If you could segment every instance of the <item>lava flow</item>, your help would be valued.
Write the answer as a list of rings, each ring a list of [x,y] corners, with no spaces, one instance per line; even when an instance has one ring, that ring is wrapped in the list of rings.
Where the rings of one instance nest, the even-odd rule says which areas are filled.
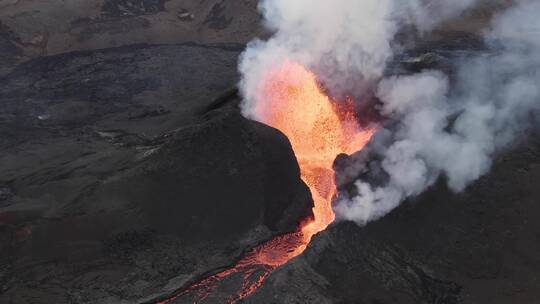
[[[359,151],[370,139],[373,134],[372,130],[361,130],[351,111],[339,111],[331,100],[322,91],[314,74],[299,64],[285,60],[283,64],[269,71],[259,88],[256,112],[257,119],[283,132],[290,141],[300,167],[302,180],[308,185],[314,201],[313,218],[308,219],[299,227],[298,232],[283,235],[275,238],[254,248],[244,255],[234,266],[210,276],[189,286],[174,297],[160,303],[174,303],[180,299],[198,303],[209,299],[221,289],[227,288],[227,282],[240,282],[241,287],[226,302],[234,303],[250,295],[260,287],[268,275],[276,268],[283,265],[304,251],[314,235],[326,229],[333,221],[335,217],[332,207],[333,198],[337,195],[333,167],[335,157],[342,153],[349,154]],[[230,290],[222,292],[230,295]]]

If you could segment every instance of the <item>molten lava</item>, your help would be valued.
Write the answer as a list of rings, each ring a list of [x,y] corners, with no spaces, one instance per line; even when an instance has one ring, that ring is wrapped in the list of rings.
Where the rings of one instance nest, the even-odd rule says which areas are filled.
[[[327,228],[333,221],[335,217],[332,207],[332,200],[337,191],[334,178],[333,163],[339,154],[351,154],[362,149],[372,136],[372,130],[362,131],[359,127],[352,112],[340,113],[333,102],[322,92],[314,74],[299,64],[287,61],[282,65],[270,71],[261,86],[257,105],[256,114],[261,121],[281,131],[288,137],[300,166],[302,179],[309,186],[314,202],[314,219],[305,225],[301,229],[305,245],[298,248],[295,253],[300,254],[315,234]]]
[[[324,230],[332,223],[335,217],[332,207],[332,200],[337,193],[333,168],[334,159],[341,153],[349,154],[359,151],[370,139],[373,134],[372,130],[361,130],[351,111],[339,111],[335,105],[322,91],[314,74],[299,64],[286,61],[282,64],[269,71],[259,87],[256,111],[257,119],[283,132],[289,139],[299,164],[303,181],[308,185],[314,201],[313,218],[306,220],[297,232],[279,236],[250,250],[232,267],[217,273],[191,285],[172,298],[159,303],[174,303],[177,298],[190,299],[194,302],[201,302],[209,297],[211,293],[231,281],[241,280],[241,288],[236,294],[228,299],[228,303],[234,303],[250,295],[257,290],[272,271],[303,252],[315,234]]]

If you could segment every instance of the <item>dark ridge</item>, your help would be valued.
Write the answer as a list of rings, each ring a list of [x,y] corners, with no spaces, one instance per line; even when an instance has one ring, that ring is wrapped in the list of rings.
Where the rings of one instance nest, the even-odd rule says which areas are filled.
[[[206,107],[201,111],[201,115],[221,108],[228,104],[235,104],[235,106],[237,106],[240,100],[239,91],[237,87],[235,87],[226,91],[221,94],[216,98]]]

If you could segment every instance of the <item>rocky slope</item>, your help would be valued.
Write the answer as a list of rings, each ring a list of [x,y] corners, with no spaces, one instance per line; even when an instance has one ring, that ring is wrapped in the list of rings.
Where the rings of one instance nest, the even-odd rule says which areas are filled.
[[[298,166],[287,139],[276,130],[244,119],[236,108],[233,88],[236,78],[236,59],[241,48],[234,45],[207,45],[180,44],[165,46],[132,46],[102,50],[78,52],[38,58],[20,65],[1,80],[0,95],[2,124],[0,186],[0,240],[2,247],[0,278],[1,303],[117,303],[122,300],[132,302],[170,288],[175,289],[192,276],[230,263],[247,248],[277,234],[296,229],[299,220],[310,213],[309,192],[300,179]],[[212,100],[224,92],[224,100]]]

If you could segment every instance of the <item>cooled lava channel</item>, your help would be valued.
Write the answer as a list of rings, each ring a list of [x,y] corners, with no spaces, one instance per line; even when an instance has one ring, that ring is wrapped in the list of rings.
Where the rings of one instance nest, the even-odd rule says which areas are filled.
[[[257,119],[283,132],[289,139],[299,164],[302,179],[309,187],[314,203],[313,213],[315,217],[305,220],[297,232],[279,236],[250,250],[233,266],[199,281],[186,288],[173,297],[157,304],[171,304],[179,301],[198,303],[210,300],[215,292],[226,292],[233,295],[227,299],[227,303],[234,303],[249,296],[259,288],[270,273],[304,251],[314,235],[324,230],[334,221],[335,217],[332,207],[332,202],[337,193],[333,165],[336,156],[343,153],[350,154],[359,151],[370,140],[373,130],[362,130],[358,125],[351,111],[337,109],[332,101],[322,91],[314,74],[299,64],[286,61],[284,63],[270,70],[259,87],[256,114]],[[238,290],[225,290],[228,282],[240,282]]]

